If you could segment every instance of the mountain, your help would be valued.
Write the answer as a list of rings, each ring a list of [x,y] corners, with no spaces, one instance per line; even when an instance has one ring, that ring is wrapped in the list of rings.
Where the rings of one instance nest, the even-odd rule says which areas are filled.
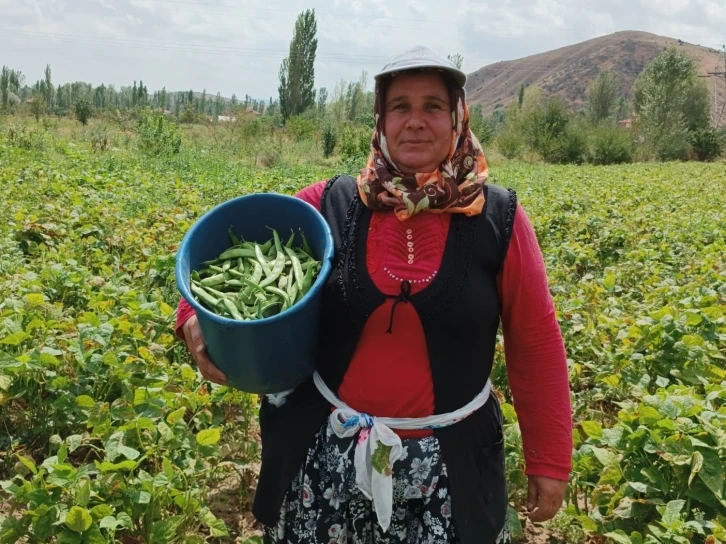
[[[518,99],[520,85],[540,87],[546,94],[560,96],[573,107],[578,108],[584,104],[588,87],[600,71],[611,70],[618,78],[623,94],[628,98],[632,98],[632,87],[637,77],[651,60],[670,45],[674,45],[686,53],[698,63],[702,75],[715,70],[719,61],[719,51],[674,39],[636,31],[623,31],[562,48],[516,60],[500,62],[486,66],[469,75],[466,85],[468,103],[481,104],[485,115],[489,115],[496,109],[505,108],[512,102]],[[719,105],[726,102],[726,85],[721,85]],[[712,91],[713,82],[712,78],[706,81]]]

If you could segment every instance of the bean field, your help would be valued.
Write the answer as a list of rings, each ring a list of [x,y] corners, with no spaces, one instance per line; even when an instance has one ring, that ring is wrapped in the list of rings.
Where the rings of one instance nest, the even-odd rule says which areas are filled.
[[[308,184],[353,167],[325,160],[256,167],[216,151],[213,138],[171,157],[151,157],[122,148],[99,150],[90,141],[56,134],[44,145],[17,146],[4,127],[0,133],[0,392],[0,543],[87,543],[262,542],[249,510],[259,463],[258,398],[204,381],[173,331],[178,294],[174,279],[175,252],[186,230],[210,207],[241,194],[265,191],[291,193]],[[514,188],[532,220],[542,247],[568,353],[574,424],[573,469],[566,507],[542,529],[512,515],[512,528],[524,543],[545,529],[550,542],[685,543],[726,542],[726,170],[723,163],[648,163],[613,167],[536,165],[502,161],[492,166],[492,182]],[[508,483],[512,510],[521,511],[526,499],[526,479],[514,406],[505,402]],[[502,349],[498,350],[494,379],[499,393],[509,400]]]

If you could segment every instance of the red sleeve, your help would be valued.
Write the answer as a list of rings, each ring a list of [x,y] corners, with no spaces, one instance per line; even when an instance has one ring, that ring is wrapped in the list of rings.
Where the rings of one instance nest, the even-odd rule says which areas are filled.
[[[323,180],[306,187],[299,191],[295,196],[312,205],[319,211],[323,191],[328,180]],[[185,340],[181,328],[186,321],[195,313],[193,308],[181,297],[177,310],[177,317],[175,329],[175,333],[180,339]]]
[[[548,285],[544,260],[533,228],[523,208],[518,205],[508,252],[499,279],[499,284],[506,365],[509,381],[522,435],[527,475],[537,475],[567,481],[572,467],[572,421],[566,352]]]

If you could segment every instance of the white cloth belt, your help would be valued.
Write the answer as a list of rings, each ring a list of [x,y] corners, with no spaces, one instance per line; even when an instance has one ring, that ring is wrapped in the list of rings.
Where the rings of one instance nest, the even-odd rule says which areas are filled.
[[[354,460],[357,486],[368,499],[373,501],[378,521],[383,531],[386,532],[391,523],[393,499],[393,488],[392,471],[394,464],[402,455],[402,443],[400,437],[391,430],[416,430],[433,429],[450,426],[464,419],[482,407],[487,401],[491,392],[491,382],[487,381],[485,387],[473,400],[463,407],[450,413],[418,418],[394,418],[376,417],[355,411],[339,399],[327,386],[317,372],[314,372],[314,383],[323,397],[335,407],[329,419],[330,425],[337,436],[341,438],[352,437],[359,433]]]

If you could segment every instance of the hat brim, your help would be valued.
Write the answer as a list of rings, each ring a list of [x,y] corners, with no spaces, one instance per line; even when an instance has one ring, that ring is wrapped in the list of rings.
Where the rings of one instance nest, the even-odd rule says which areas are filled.
[[[438,64],[427,64],[413,63],[409,65],[398,66],[381,71],[374,76],[375,81],[379,81],[383,79],[387,76],[391,76],[395,74],[407,71],[428,70],[447,71],[454,79],[460,87],[464,88],[467,78],[465,73],[457,69],[445,67]]]

